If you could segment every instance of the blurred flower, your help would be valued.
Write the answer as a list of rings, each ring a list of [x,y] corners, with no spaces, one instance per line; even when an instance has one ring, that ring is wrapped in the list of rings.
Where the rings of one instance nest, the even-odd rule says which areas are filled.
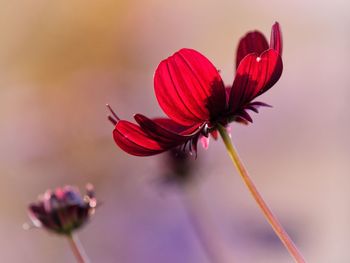
[[[195,175],[192,171],[195,165],[193,161],[192,163],[191,161],[189,153],[178,148],[174,148],[169,150],[165,156],[165,161],[166,165],[164,168],[164,173],[162,179],[166,183],[170,183],[170,184],[174,183],[182,185],[189,183],[194,179]]]
[[[97,203],[95,196],[93,185],[89,184],[86,187],[86,195],[83,197],[77,188],[70,186],[65,186],[62,188],[58,188],[54,191],[48,190],[41,196],[40,195],[37,202],[29,205],[29,215],[35,227],[43,227],[50,231],[61,234],[71,235],[72,232],[80,227],[87,222],[91,215],[94,214]]]
[[[232,87],[226,88],[215,66],[203,55],[193,49],[182,49],[160,63],[155,73],[154,80],[155,93],[159,104],[163,110],[170,118],[162,118],[150,119],[138,113],[134,117],[138,125],[121,119],[113,112],[109,119],[116,125],[112,135],[118,146],[128,153],[137,156],[147,156],[157,154],[182,145],[185,149],[187,144],[190,152],[197,152],[197,141],[200,137],[204,147],[208,147],[208,139],[209,133],[217,137],[217,128],[220,124],[225,127],[232,121],[248,124],[252,119],[246,110],[258,112],[258,107],[268,105],[262,102],[252,101],[273,86],[281,76],[283,67],[281,56],[282,50],[282,42],[279,24],[275,23],[272,28],[270,44],[269,46],[263,34],[257,31],[250,32],[241,39],[237,51],[237,66],[236,75]]]

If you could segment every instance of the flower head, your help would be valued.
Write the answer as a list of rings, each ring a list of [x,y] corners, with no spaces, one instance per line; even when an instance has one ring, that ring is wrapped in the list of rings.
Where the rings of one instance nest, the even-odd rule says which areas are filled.
[[[82,196],[79,191],[79,190],[71,186],[65,186],[62,188],[58,188],[54,191],[48,190],[41,196],[39,196],[38,201],[29,205],[29,215],[35,227],[43,227],[48,230],[56,233],[69,235],[75,230],[81,227],[85,223],[86,223],[95,210],[97,202],[95,196],[93,186],[89,183],[86,187],[86,195]]]
[[[162,118],[150,119],[140,113],[134,116],[136,124],[119,119],[113,111],[109,118],[116,125],[112,135],[118,146],[128,153],[137,156],[147,156],[157,154],[179,146],[188,147],[190,151],[196,152],[198,139],[201,138],[204,146],[207,146],[209,133],[216,139],[218,125],[226,126],[233,121],[247,124],[253,121],[247,110],[258,112],[259,106],[270,106],[265,103],[253,100],[273,86],[281,76],[283,68],[282,59],[282,39],[279,24],[275,23],[272,28],[271,37],[269,45],[263,34],[257,31],[247,33],[240,41],[237,49],[236,74],[232,86],[227,88],[224,84],[218,71],[208,59],[200,53],[192,49],[182,49],[160,63],[155,73],[154,80],[154,88],[157,99],[160,106],[169,118]]]

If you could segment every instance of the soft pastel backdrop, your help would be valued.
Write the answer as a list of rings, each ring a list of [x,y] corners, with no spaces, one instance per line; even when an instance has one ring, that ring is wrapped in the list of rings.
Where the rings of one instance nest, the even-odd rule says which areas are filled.
[[[275,20],[281,23],[284,39],[284,70],[281,80],[260,99],[273,105],[273,109],[262,109],[249,127],[232,124],[232,137],[253,178],[266,199],[310,262],[329,263],[350,263],[350,215],[349,114],[350,2],[344,0],[324,1],[280,1],[276,0],[234,1],[166,1],[160,0],[138,1],[92,1],[72,0],[52,1],[36,0],[20,1],[0,0],[0,207],[0,262],[75,262],[65,240],[38,230],[24,231],[21,224],[27,221],[26,206],[46,189],[66,184],[74,184],[82,188],[86,182],[92,182],[102,203],[90,224],[79,233],[92,262],[152,263],[156,262],[183,263],[208,262],[191,228],[178,192],[159,184],[164,160],[161,156],[146,158],[130,157],[116,147],[111,136],[113,126],[107,121],[105,103],[110,103],[122,118],[131,118],[133,113],[141,112],[149,116],[163,115],[153,93],[153,72],[160,61],[182,47],[191,47],[203,53],[219,68],[226,83],[232,83],[236,45],[240,37],[249,30],[258,29],[268,35]],[[240,180],[225,151],[222,141],[212,142],[208,151],[200,150],[196,170],[201,178],[193,187],[195,199],[208,226],[222,241],[223,250],[236,262],[261,263],[293,262],[276,239]]]

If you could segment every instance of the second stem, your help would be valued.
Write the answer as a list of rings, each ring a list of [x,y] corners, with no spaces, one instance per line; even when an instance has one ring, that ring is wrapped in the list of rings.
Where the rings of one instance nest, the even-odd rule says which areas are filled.
[[[89,261],[82,246],[81,245],[75,233],[72,233],[67,236],[67,237],[72,251],[78,263],[88,263]]]

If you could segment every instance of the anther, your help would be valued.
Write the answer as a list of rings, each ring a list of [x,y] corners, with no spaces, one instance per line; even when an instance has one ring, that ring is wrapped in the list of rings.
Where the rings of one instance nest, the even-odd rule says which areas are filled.
[[[111,113],[113,115],[108,115],[108,120],[112,122],[113,125],[116,125],[120,120],[120,119],[114,111],[109,104],[106,104],[106,106]]]

